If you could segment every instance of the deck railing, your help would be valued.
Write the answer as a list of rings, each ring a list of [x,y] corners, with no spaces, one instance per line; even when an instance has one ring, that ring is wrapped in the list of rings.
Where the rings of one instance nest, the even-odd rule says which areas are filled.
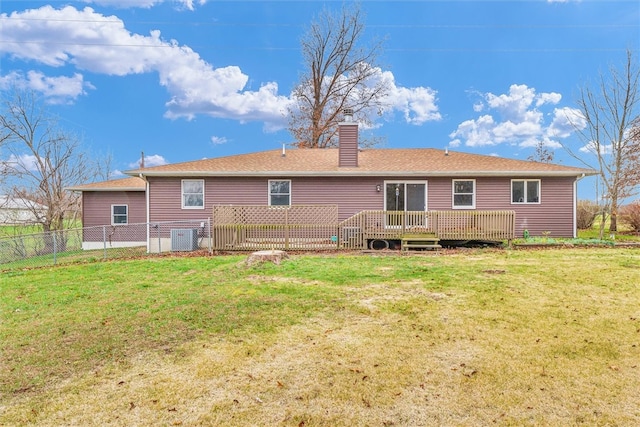
[[[513,239],[515,234],[515,211],[478,211],[474,210],[428,211],[397,211],[371,210],[363,211],[341,222],[337,221],[338,213],[337,206],[314,205],[279,207],[261,206],[225,206],[214,206],[212,224],[213,250],[240,250],[273,249],[298,250],[365,249],[374,240],[400,240],[407,234],[422,234],[434,236],[441,240],[465,241],[470,240],[502,241]]]
[[[475,210],[427,211],[363,211],[342,222],[339,226],[360,229],[366,239],[387,239],[397,237],[407,233],[430,233],[442,240],[494,240],[498,241],[513,239],[515,234],[515,211],[479,211]]]
[[[511,240],[515,238],[515,211],[478,211],[474,210],[466,211],[451,211],[430,211],[432,226],[433,230],[440,240],[477,240],[496,241]]]

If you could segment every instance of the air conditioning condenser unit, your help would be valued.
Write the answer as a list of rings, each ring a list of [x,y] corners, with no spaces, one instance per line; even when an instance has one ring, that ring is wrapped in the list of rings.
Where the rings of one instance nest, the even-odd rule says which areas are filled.
[[[198,238],[198,229],[196,228],[194,229],[171,229],[171,251],[193,251],[199,249]]]

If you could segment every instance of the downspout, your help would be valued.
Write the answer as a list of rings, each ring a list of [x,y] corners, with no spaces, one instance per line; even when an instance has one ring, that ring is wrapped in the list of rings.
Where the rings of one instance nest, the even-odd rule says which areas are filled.
[[[578,199],[577,188],[578,181],[584,178],[585,174],[584,173],[579,176],[578,176],[574,182],[574,187],[573,216],[573,237],[574,239],[578,237],[577,234],[577,203]]]
[[[150,253],[150,213],[149,190],[149,184],[147,180],[141,172],[138,177],[145,181],[145,198],[146,220],[147,225],[146,230],[146,235],[147,253]]]

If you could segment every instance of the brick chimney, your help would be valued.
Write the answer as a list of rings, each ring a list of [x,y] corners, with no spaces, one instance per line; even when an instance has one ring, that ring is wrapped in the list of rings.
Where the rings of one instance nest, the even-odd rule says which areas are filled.
[[[344,109],[343,113],[344,115],[343,121],[338,123],[339,157],[339,167],[358,167],[358,123],[353,121],[353,110],[349,109]]]

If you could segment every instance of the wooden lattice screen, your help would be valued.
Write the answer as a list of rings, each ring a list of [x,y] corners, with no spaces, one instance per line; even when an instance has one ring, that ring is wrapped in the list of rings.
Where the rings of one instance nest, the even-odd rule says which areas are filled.
[[[282,206],[240,205],[215,205],[213,208],[213,225],[256,225],[279,224],[337,224],[338,220],[338,209],[337,205],[304,205]]]
[[[286,249],[335,249],[338,244],[337,238],[338,232],[338,207],[334,205],[304,205],[282,206],[230,205],[217,205],[213,207],[212,225],[215,249],[220,250]]]

